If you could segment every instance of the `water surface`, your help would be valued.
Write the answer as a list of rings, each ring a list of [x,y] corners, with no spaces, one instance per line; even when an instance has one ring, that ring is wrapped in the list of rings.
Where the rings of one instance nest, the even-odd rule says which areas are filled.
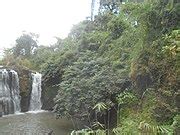
[[[53,113],[49,112],[41,112],[39,113],[23,113],[25,114],[2,116],[4,117],[0,118],[0,135],[47,135],[49,132],[54,131],[52,132],[56,135],[67,135],[73,128],[72,122],[66,119],[56,119]]]

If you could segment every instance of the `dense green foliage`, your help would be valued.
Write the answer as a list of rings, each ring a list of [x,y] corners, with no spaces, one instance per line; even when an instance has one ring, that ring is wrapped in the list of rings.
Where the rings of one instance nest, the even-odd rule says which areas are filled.
[[[90,21],[86,20],[74,26],[71,31],[68,37],[64,39],[59,39],[55,45],[49,47],[39,46],[29,58],[16,57],[21,65],[43,72],[43,82],[49,87],[58,86],[58,93],[54,100],[55,102],[54,112],[59,116],[68,116],[71,118],[79,118],[88,121],[89,126],[93,127],[93,122],[106,125],[102,127],[109,127],[109,118],[117,116],[117,127],[113,131],[117,134],[128,134],[151,133],[156,134],[178,132],[179,130],[179,121],[180,101],[179,80],[178,76],[179,72],[180,30],[179,31],[180,23],[180,4],[175,0],[162,0],[155,2],[133,3],[128,3],[120,6],[119,14],[115,14],[107,10],[96,16],[94,21]],[[6,64],[13,61],[11,52],[8,52],[3,62]],[[118,114],[109,113],[115,108]],[[104,108],[101,111],[100,107]],[[99,108],[98,110],[93,108]]]
[[[16,40],[16,45],[13,49],[13,52],[14,56],[18,57],[19,56],[25,56],[27,57],[33,54],[34,49],[37,47],[37,41],[38,35],[34,34],[35,33],[31,33],[29,34],[24,34],[17,39]]]

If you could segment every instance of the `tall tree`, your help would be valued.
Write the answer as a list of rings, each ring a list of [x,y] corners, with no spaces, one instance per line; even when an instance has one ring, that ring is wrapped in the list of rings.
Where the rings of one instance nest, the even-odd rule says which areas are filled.
[[[18,38],[16,40],[16,44],[14,48],[13,49],[13,53],[16,57],[21,56],[23,56],[28,57],[33,54],[34,49],[38,46],[37,43],[37,38],[39,37],[38,35],[33,33],[28,33],[30,34],[24,34]]]
[[[122,0],[100,0],[100,8],[102,8],[110,11],[114,13],[117,13],[118,11],[118,6],[121,2],[122,4]]]

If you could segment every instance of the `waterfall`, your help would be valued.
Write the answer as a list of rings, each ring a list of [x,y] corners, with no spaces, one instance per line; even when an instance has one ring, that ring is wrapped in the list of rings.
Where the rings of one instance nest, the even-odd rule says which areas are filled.
[[[12,92],[11,93],[12,98],[14,102],[14,106],[15,112],[20,112],[21,111],[20,104],[20,97],[19,92],[20,94],[19,85],[19,78],[17,72],[16,72],[13,70],[10,71],[11,77],[11,88],[10,88]]]
[[[0,69],[0,113],[7,115],[7,114],[11,114],[22,111],[21,110],[20,107],[20,100],[21,98],[19,94],[19,80],[17,72],[13,71],[15,70]]]
[[[32,73],[32,80],[33,78],[32,85],[32,90],[31,94],[30,103],[29,111],[34,111],[41,110],[41,74],[39,73]]]

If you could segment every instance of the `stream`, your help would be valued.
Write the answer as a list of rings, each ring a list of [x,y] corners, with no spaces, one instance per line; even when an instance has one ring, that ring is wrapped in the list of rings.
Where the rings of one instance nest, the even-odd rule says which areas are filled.
[[[0,135],[49,135],[50,132],[53,131],[53,134],[51,135],[68,135],[73,128],[71,121],[63,118],[64,119],[56,119],[53,113],[49,112],[45,112],[43,111],[41,112],[36,113],[30,112],[10,115],[4,116],[0,118]]]

